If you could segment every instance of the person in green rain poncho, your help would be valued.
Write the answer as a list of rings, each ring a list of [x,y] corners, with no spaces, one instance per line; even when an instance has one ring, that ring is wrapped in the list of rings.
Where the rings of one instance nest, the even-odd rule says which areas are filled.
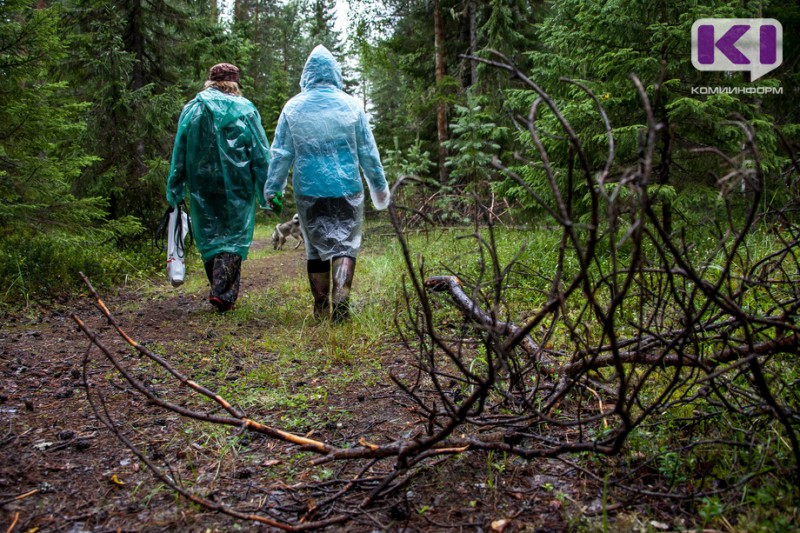
[[[331,53],[320,44],[309,55],[301,76],[301,93],[289,100],[280,115],[271,149],[271,163],[264,193],[271,208],[280,210],[289,170],[293,170],[293,190],[306,248],[308,277],[314,302],[314,315],[318,318],[332,317],[335,321],[347,320],[350,316],[349,295],[355,269],[356,259],[361,243],[364,197],[360,168],[366,177],[374,207],[384,210],[390,203],[390,193],[375,141],[365,113],[358,100],[343,92],[342,68]]]
[[[261,207],[265,207],[263,192],[269,165],[269,144],[261,122],[260,114],[252,103],[242,96],[238,67],[224,62],[211,67],[204,89],[185,105],[180,116],[166,189],[166,200],[173,208],[182,200],[188,187],[193,237],[200,252],[211,287],[209,301],[220,312],[230,311],[238,298],[241,264],[247,256],[254,230],[256,200]]]

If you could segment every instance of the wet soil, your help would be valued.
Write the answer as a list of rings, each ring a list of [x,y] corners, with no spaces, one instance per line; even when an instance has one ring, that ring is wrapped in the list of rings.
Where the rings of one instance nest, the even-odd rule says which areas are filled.
[[[74,313],[99,335],[111,352],[132,359],[131,350],[112,330],[87,296],[58,307],[6,318],[0,330],[0,531],[207,531],[266,530],[270,528],[231,518],[187,502],[157,480],[93,413],[88,404],[80,370],[89,342],[70,317]],[[390,498],[378,501],[346,523],[328,530],[377,531],[564,531],[575,527],[574,513],[596,514],[603,489],[556,460],[529,462],[472,452],[433,462]],[[108,362],[94,362],[87,373],[93,391],[101,393],[128,437],[157,463],[174,465],[175,474],[187,488],[201,491],[211,499],[250,510],[286,492],[285,476],[292,474],[293,483],[304,483],[307,473],[296,469],[291,446],[259,437],[240,444],[237,454],[212,442],[195,440],[197,425],[146,400],[113,372]],[[204,350],[225,350],[225,334],[256,335],[269,325],[257,316],[243,320],[216,314],[206,300],[205,289],[152,292],[128,287],[103,297],[123,327],[142,344],[182,353],[191,345],[198,366],[204,359]],[[379,441],[413,427],[420,421],[388,377],[389,372],[402,373],[414,356],[395,338],[374,354],[382,361],[370,385],[356,386],[327,399],[326,412],[320,412],[313,427],[295,429],[309,432],[317,439],[356,443],[362,437]],[[305,275],[302,248],[269,255],[244,262],[242,296],[252,295],[290,277]],[[177,381],[157,378],[142,370],[138,377],[161,398],[187,398]],[[236,364],[226,376],[215,375],[203,384],[213,388],[236,380]],[[329,416],[338,407],[357,413],[343,422]],[[278,414],[257,411],[261,419],[280,424]],[[181,371],[192,374],[194,370],[184,357],[177,364]],[[334,464],[331,476],[344,476],[345,470]],[[314,385],[310,380],[286,385],[294,388]],[[191,396],[183,405],[193,405]]]

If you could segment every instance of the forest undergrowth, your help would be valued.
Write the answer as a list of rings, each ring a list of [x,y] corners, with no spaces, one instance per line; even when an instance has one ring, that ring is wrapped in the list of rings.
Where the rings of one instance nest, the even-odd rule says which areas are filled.
[[[181,488],[228,508],[299,526],[341,517],[356,530],[409,528],[416,530],[471,529],[569,531],[680,531],[703,527],[726,531],[792,531],[797,518],[797,488],[791,481],[791,450],[777,423],[760,426],[757,433],[745,432],[746,422],[733,416],[696,415],[713,407],[702,397],[665,412],[633,431],[619,454],[566,453],[551,457],[527,458],[498,449],[461,449],[433,455],[403,471],[403,481],[361,506],[394,469],[391,462],[366,459],[311,463],[319,454],[284,440],[178,416],[138,392],[93,348],[86,379],[95,401],[102,396],[116,431],[107,430],[92,414],[81,380],[81,360],[88,349],[85,336],[69,325],[68,314],[75,311],[155,398],[214,416],[225,411],[180,383],[120,339],[87,297],[54,310],[31,310],[8,321],[2,331],[3,417],[9,422],[1,440],[6,459],[0,470],[3,522],[24,532],[40,526],[65,531],[79,523],[87,530],[183,528],[249,529],[248,520],[221,516],[185,499],[153,475],[113,434],[122,435]],[[419,346],[403,323],[408,301],[402,252],[387,226],[372,225],[366,236],[367,247],[359,262],[354,291],[354,321],[339,326],[313,322],[301,251],[273,251],[266,242],[268,227],[259,227],[258,243],[245,265],[243,298],[235,311],[219,316],[204,301],[206,287],[198,262],[190,262],[188,283],[176,291],[163,282],[131,285],[102,297],[126,333],[200,385],[214,391],[260,423],[346,451],[424,435],[430,420],[414,398],[436,402],[438,385],[420,377]],[[518,268],[509,276],[507,316],[520,323],[544,296],[533,272],[547,272],[557,240],[552,230],[497,229],[494,236],[499,261],[517,260]],[[473,255],[474,228],[421,232],[409,238],[416,259],[430,274],[456,274],[466,281],[479,275]],[[463,317],[446,295],[432,295],[436,322],[460,348],[476,374],[488,364],[482,343],[469,341]],[[566,399],[553,410],[552,417],[566,419],[578,412],[604,413],[603,390],[597,389],[586,400]],[[486,433],[486,424],[466,422],[455,437],[488,442],[530,437]],[[456,404],[471,394],[470,386],[451,379],[444,391]],[[547,336],[548,350],[565,350],[570,344],[569,327]],[[578,441],[582,428],[552,426],[541,434]],[[758,232],[752,238],[768,249],[774,237]],[[654,375],[644,396],[660,389],[660,377]],[[793,364],[785,362],[785,380],[795,380]],[[412,396],[397,386],[418,380]],[[501,406],[490,417],[511,411]]]

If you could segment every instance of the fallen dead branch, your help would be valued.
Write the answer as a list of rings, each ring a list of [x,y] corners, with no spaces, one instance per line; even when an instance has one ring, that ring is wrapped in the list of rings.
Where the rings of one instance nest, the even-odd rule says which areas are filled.
[[[249,513],[240,512],[223,504],[201,497],[182,487],[172,478],[166,474],[159,468],[132,442],[125,435],[116,425],[107,409],[104,399],[98,393],[97,400],[91,392],[87,376],[90,350],[87,350],[82,363],[82,372],[84,388],[87,392],[87,398],[95,417],[103,423],[114,435],[123,444],[165,485],[188,500],[208,510],[222,513],[235,518],[259,523],[287,531],[299,531],[316,529],[342,523],[349,520],[349,516],[335,516],[329,519],[298,524],[291,524],[272,519],[265,516]],[[85,325],[78,321],[80,327],[86,332]],[[91,343],[99,346],[97,340],[93,339]],[[105,347],[100,348],[106,352]]]
[[[701,359],[689,354],[676,354],[665,356],[657,353],[657,347],[665,342],[664,338],[654,339],[641,338],[618,341],[617,348],[636,344],[636,351],[620,351],[618,355],[600,355],[611,350],[612,346],[602,346],[576,355],[575,362],[559,365],[528,335],[522,335],[520,327],[510,322],[502,322],[484,311],[466,294],[460,280],[455,276],[430,276],[425,281],[425,287],[432,292],[440,292],[447,291],[452,297],[452,302],[468,319],[473,321],[478,325],[500,336],[522,336],[519,344],[528,355],[537,359],[541,364],[540,370],[545,374],[579,374],[588,370],[595,370],[613,366],[618,359],[625,364],[660,365],[664,367],[677,366],[697,367],[709,373],[726,363],[743,364],[755,356],[777,352],[793,352],[800,351],[800,332],[786,332],[779,337],[752,345],[729,345]],[[731,369],[728,367],[706,377],[707,381]],[[673,336],[687,335],[684,330],[673,332]],[[705,330],[714,329],[707,325]],[[557,354],[565,358],[566,354]]]
[[[15,501],[19,501],[34,495],[40,492],[39,489],[34,489],[14,497],[3,500],[0,500],[0,507],[7,504]]]
[[[316,453],[320,456],[309,461],[309,465],[314,466],[330,462],[365,459],[374,461],[395,458],[396,464],[388,475],[374,480],[376,485],[352,511],[356,512],[368,506],[377,498],[393,492],[408,482],[417,468],[432,458],[462,454],[470,449],[511,451],[526,457],[546,456],[560,453],[559,449],[547,450],[527,449],[498,440],[466,436],[456,437],[451,433],[464,423],[476,401],[486,392],[479,388],[453,413],[445,411],[430,413],[435,418],[448,417],[448,423],[437,423],[437,429],[426,436],[418,434],[410,438],[402,438],[380,445],[370,443],[362,437],[356,447],[339,447],[281,430],[249,418],[225,398],[188,378],[170,364],[162,357],[154,353],[123,330],[88,278],[82,275],[97,307],[118,335],[143,356],[163,368],[180,384],[223,408],[228,416],[208,414],[159,397],[139,380],[87,325],[81,318],[73,314],[71,318],[90,341],[90,346],[96,346],[117,371],[132,387],[152,404],[190,419],[256,433],[296,446],[301,450]],[[256,514],[240,512],[223,504],[203,498],[185,489],[153,463],[126,437],[106,408],[102,397],[95,398],[85,377],[87,395],[97,418],[152,471],[157,478],[185,498],[209,510],[222,513],[239,519],[253,521],[290,531],[320,528],[350,520],[350,515],[339,515],[323,520],[294,523],[282,522]],[[358,482],[365,469],[360,474],[345,483],[337,497],[360,487]],[[315,507],[337,501],[335,496],[316,503]],[[88,349],[84,359],[84,374],[90,358]]]
[[[7,530],[7,533],[11,533],[14,529],[19,520],[20,516],[20,512],[16,512],[12,521]]]
[[[425,281],[425,287],[432,292],[448,291],[452,297],[454,303],[469,319],[501,336],[518,335],[520,331],[519,327],[509,322],[498,321],[496,317],[492,316],[481,309],[465,292],[460,280],[455,276],[430,276]],[[523,335],[519,344],[529,356],[541,363],[543,372],[550,374],[555,372],[554,364],[539,345],[537,345],[529,335]]]
[[[402,219],[390,205],[390,214],[406,261],[405,312],[399,323],[411,349],[418,351],[415,367],[422,376],[400,386],[435,426],[441,412],[455,412],[462,393],[482,387],[487,393],[464,422],[502,436],[509,452],[531,457],[543,451],[591,451],[613,455],[638,436],[664,418],[687,409],[694,413],[681,422],[691,440],[694,431],[714,419],[746,434],[774,423],[793,458],[791,468],[800,484],[800,419],[794,374],[782,371],[800,350],[800,328],[796,321],[800,303],[800,231],[791,211],[774,210],[769,217],[781,221],[771,249],[760,248],[755,223],[763,218],[764,175],[752,125],[742,121],[731,122],[743,139],[743,151],[732,156],[713,150],[720,158],[720,199],[726,211],[718,227],[705,233],[717,244],[701,251],[686,233],[675,233],[655,192],[660,155],[673,140],[670,128],[656,118],[659,82],[651,95],[637,78],[631,78],[641,102],[645,120],[638,137],[638,160],[628,168],[616,170],[614,132],[602,103],[585,84],[564,79],[581,90],[595,107],[609,147],[605,163],[597,164],[553,98],[499,53],[496,60],[472,59],[505,70],[536,94],[527,117],[516,117],[528,130],[534,155],[515,154],[515,165],[536,173],[538,188],[531,187],[530,175],[495,160],[493,166],[527,192],[540,211],[543,224],[560,237],[553,265],[532,273],[549,284],[549,290],[536,289],[545,301],[539,308],[521,310],[510,301],[509,287],[526,286],[526,278],[515,275],[519,254],[507,262],[500,261],[492,223],[464,239],[474,239],[473,268],[467,275],[451,271],[449,276],[434,276],[406,239]],[[446,293],[464,318],[461,324],[452,324],[452,315],[442,315],[436,293]],[[415,393],[424,382],[439,396],[425,399]],[[544,112],[549,113],[548,127],[561,130],[543,132],[537,123]],[[547,151],[557,144],[560,161],[557,169]],[[699,486],[686,483],[684,497],[696,496]],[[579,215],[573,206],[578,194],[587,207]],[[514,324],[510,308],[526,318]],[[699,453],[678,447],[674,455]],[[745,194],[732,193],[738,183]]]

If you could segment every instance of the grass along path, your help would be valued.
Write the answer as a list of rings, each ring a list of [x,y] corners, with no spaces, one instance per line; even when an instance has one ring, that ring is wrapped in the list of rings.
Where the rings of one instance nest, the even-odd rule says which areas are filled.
[[[303,249],[274,251],[269,240],[272,227],[260,226],[250,258],[244,263],[241,295],[236,310],[218,315],[207,302],[207,281],[197,258],[190,261],[187,284],[175,290],[163,279],[101,295],[126,331],[188,376],[242,408],[249,417],[275,427],[343,447],[354,445],[361,439],[380,444],[421,429],[425,421],[391,381],[389,375],[413,378],[415,353],[404,346],[394,324],[404,270],[394,240],[367,234],[358,265],[353,290],[354,319],[341,325],[313,321]],[[84,297],[64,308],[12,319],[0,327],[0,420],[5,428],[0,435],[0,527],[8,527],[16,517],[15,531],[76,531],[135,530],[228,531],[253,529],[253,525],[210,512],[184,501],[158,481],[91,415],[80,381],[80,364],[88,342],[73,326],[68,313],[76,312],[158,397],[215,414],[220,410],[132,352]],[[661,501],[631,501],[625,493],[604,492],[602,485],[557,460],[526,461],[497,453],[470,452],[430,462],[401,490],[354,515],[347,527],[355,531],[391,530],[432,531],[467,530],[596,531],[655,531],[663,523],[678,531],[692,523],[691,517]],[[89,376],[93,392],[104,397],[116,422],[141,450],[197,494],[247,512],[270,512],[299,519],[321,495],[308,487],[327,487],[331,496],[365,464],[336,463],[310,467],[312,455],[286,443],[186,419],[151,404],[120,378],[94,348]],[[451,232],[420,236],[414,244],[436,252],[454,270],[470,259],[458,252],[466,244]],[[365,493],[361,492],[329,510],[353,509]],[[508,233],[508,255],[519,247],[519,234]],[[393,468],[388,460],[367,472],[376,476]],[[427,267],[442,273],[444,264],[436,263]],[[539,245],[531,253],[550,249]]]

